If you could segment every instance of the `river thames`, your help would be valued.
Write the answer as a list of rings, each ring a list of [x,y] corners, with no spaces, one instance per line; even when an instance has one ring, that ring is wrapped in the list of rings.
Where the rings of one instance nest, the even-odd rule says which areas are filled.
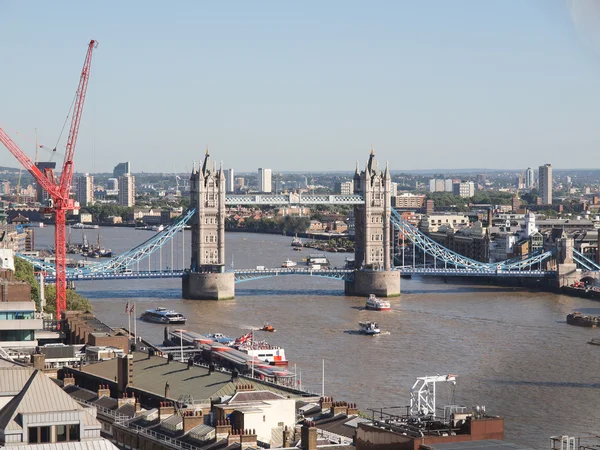
[[[296,367],[304,388],[321,393],[323,359],[325,367],[325,395],[355,403],[362,409],[409,405],[410,389],[416,377],[450,373],[458,375],[454,402],[466,406],[485,405],[488,414],[504,416],[506,440],[542,449],[548,448],[551,435],[581,435],[598,434],[600,395],[600,347],[586,344],[590,339],[600,337],[599,330],[566,325],[565,315],[574,309],[600,314],[600,303],[592,300],[495,286],[445,282],[438,278],[415,278],[402,281],[400,297],[391,300],[392,311],[386,312],[364,311],[365,298],[343,296],[343,282],[308,276],[283,276],[236,284],[236,300],[218,302],[182,300],[180,279],[78,282],[76,290],[91,299],[98,318],[112,326],[127,326],[126,304],[135,302],[137,315],[145,309],[165,306],[188,315],[187,329],[200,332],[221,332],[236,338],[252,327],[260,327],[267,321],[277,329],[276,333],[256,333],[270,343],[285,348],[292,370]],[[289,237],[246,233],[226,233],[227,267],[250,268],[259,265],[278,268],[286,258],[299,261],[310,251],[293,252]],[[71,241],[80,243],[84,233],[89,241],[95,242],[100,231],[101,244],[120,254],[150,237],[152,232],[108,227],[97,230],[72,230]],[[180,234],[163,251],[140,265],[141,270],[189,265],[191,235],[189,231]],[[137,320],[138,335],[157,343],[162,340],[163,326]],[[384,334],[374,337],[353,334],[360,320],[377,320]],[[36,246],[43,249],[53,244],[53,227],[36,229]],[[327,254],[333,266],[341,267],[349,253]],[[447,404],[447,398],[438,397],[438,407]]]

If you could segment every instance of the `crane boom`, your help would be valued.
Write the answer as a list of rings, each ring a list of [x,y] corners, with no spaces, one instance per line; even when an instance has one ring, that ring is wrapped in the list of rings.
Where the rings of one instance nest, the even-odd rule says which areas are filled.
[[[35,165],[31,160],[8,135],[0,127],[0,140],[6,147],[16,158],[21,164],[48,193],[52,196],[58,195],[58,189],[56,185],[51,183],[39,169]]]
[[[68,198],[70,191],[73,172],[74,171],[73,158],[78,135],[80,122],[87,91],[93,51],[98,45],[97,41],[91,40],[89,44],[76,95],[75,105],[74,109],[68,138],[66,148],[63,165],[63,169],[61,174],[59,191],[63,196],[63,198]]]

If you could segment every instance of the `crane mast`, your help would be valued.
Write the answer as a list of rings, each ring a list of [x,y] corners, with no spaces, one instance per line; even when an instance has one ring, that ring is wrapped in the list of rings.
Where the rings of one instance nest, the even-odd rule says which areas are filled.
[[[91,40],[89,44],[76,95],[72,118],[60,180],[58,182],[51,180],[44,174],[37,167],[31,160],[0,127],[0,140],[22,165],[48,193],[51,200],[46,211],[55,214],[55,244],[56,276],[56,316],[59,320],[62,312],[66,309],[66,215],[68,210],[73,210],[78,207],[70,196],[71,183],[74,170],[73,160],[83,108],[85,100],[88,84],[93,50],[98,46],[97,41]]]

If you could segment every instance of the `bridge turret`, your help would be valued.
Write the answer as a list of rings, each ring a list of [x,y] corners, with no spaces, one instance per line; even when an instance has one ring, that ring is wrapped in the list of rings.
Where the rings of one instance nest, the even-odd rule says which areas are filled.
[[[346,282],[346,293],[358,295],[373,293],[380,296],[388,296],[399,295],[400,289],[399,272],[391,272],[390,238],[391,232],[390,224],[391,208],[391,178],[388,165],[383,173],[379,171],[374,151],[372,148],[364,172],[358,173],[358,167],[354,177],[355,193],[361,195],[364,199],[364,204],[355,206],[355,266],[358,270],[355,276],[355,282]]]

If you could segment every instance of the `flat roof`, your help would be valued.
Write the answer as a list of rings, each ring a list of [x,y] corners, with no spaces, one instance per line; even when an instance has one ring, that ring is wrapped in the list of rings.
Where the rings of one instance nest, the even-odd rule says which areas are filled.
[[[418,448],[428,450],[534,450],[530,447],[519,444],[512,443],[500,440],[479,440],[475,441],[457,442],[422,445]]]

